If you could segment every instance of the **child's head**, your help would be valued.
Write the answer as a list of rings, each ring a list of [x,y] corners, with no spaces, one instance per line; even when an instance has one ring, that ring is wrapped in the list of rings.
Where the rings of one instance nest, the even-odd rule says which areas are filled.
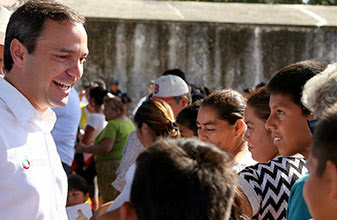
[[[336,133],[337,129],[337,104],[335,104],[323,114],[319,122],[315,127],[311,149],[311,154],[308,163],[308,167],[311,174],[305,184],[303,192],[306,202],[311,213],[315,220],[324,219],[337,219],[337,137]]]
[[[197,118],[198,112],[201,102],[200,100],[199,100],[194,103],[184,108],[177,116],[176,120],[179,126],[179,129],[182,137],[189,137],[198,136],[197,131],[198,133],[197,128],[196,120]]]
[[[270,95],[270,101],[269,103],[271,111],[270,115],[266,123],[266,128],[271,130],[274,143],[278,148],[281,155],[288,156],[299,153],[307,157],[309,156],[309,149],[311,141],[311,135],[306,120],[312,120],[313,116],[309,110],[301,104],[301,98],[303,87],[308,80],[325,69],[328,64],[315,61],[305,61],[297,63],[285,67],[276,73],[267,84],[267,91]]]
[[[84,203],[88,199],[89,195],[89,188],[87,184],[85,179],[78,175],[69,175],[68,180],[68,192],[67,205],[65,206],[72,206]]]

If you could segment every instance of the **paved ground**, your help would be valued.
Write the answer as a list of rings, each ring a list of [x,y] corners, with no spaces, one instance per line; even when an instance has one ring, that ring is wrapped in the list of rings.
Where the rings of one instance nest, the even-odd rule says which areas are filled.
[[[87,17],[123,19],[150,20],[181,21],[214,22],[229,23],[252,24],[310,26],[337,26],[337,6],[318,6],[296,5],[278,5],[256,4],[228,3],[185,2],[150,1],[102,0],[61,0]]]

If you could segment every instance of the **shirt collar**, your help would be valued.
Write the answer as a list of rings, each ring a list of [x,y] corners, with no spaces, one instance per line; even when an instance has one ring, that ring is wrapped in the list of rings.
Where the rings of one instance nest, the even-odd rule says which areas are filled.
[[[46,112],[41,116],[37,111],[31,104],[25,96],[17,90],[17,89],[4,79],[0,77],[0,97],[12,112],[20,123],[23,125],[31,118],[35,115],[45,122],[46,125],[50,131],[53,127],[56,120],[56,118],[55,114],[52,110],[48,108]]]

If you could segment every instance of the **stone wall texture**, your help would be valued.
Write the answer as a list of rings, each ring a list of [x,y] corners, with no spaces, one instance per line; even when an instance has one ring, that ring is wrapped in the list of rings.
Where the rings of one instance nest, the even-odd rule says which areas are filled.
[[[241,91],[247,87],[251,87],[262,81],[266,81],[279,69],[289,64],[308,59],[315,59],[320,61],[335,62],[337,57],[337,19],[335,15],[337,11],[337,7],[324,7],[296,8],[259,5],[255,6],[244,4],[207,4],[169,3],[158,2],[142,3],[111,3],[111,14],[120,13],[123,18],[111,16],[103,1],[96,10],[92,4],[88,10],[82,5],[77,9],[86,16],[87,20],[86,28],[88,33],[90,54],[85,65],[85,73],[78,87],[85,82],[99,78],[104,80],[108,85],[112,78],[119,80],[121,90],[127,92],[134,102],[146,94],[147,85],[150,80],[155,79],[166,69],[179,68],[185,72],[188,81],[193,84],[205,86],[213,90],[225,88],[232,88]],[[161,9],[164,16],[172,6],[176,13],[177,19],[172,17],[166,18],[160,17]],[[145,6],[155,8],[155,16],[151,17],[151,11],[144,15],[142,10]],[[134,12],[125,6],[135,4]],[[214,10],[217,14],[218,20],[211,17]],[[210,19],[205,18],[205,7]],[[198,13],[203,15],[203,19],[198,19]],[[277,12],[281,16],[273,17]],[[240,22],[233,22],[237,17]],[[287,22],[287,14],[289,10],[289,17]],[[95,17],[95,10],[99,11]],[[328,16],[323,18],[318,15]],[[313,10],[316,14],[310,14]],[[241,20],[243,15],[245,20]]]

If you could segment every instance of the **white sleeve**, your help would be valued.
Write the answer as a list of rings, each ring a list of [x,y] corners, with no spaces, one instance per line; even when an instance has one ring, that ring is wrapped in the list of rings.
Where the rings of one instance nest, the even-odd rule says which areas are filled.
[[[87,122],[86,126],[89,125],[92,127],[96,130],[99,128],[101,123],[102,123],[101,120],[100,115],[96,114],[90,114],[87,120]]]
[[[260,200],[256,192],[253,187],[245,178],[241,172],[240,175],[238,177],[238,185],[245,194],[247,197],[249,201],[252,208],[253,214],[253,216],[257,214],[260,209]]]

